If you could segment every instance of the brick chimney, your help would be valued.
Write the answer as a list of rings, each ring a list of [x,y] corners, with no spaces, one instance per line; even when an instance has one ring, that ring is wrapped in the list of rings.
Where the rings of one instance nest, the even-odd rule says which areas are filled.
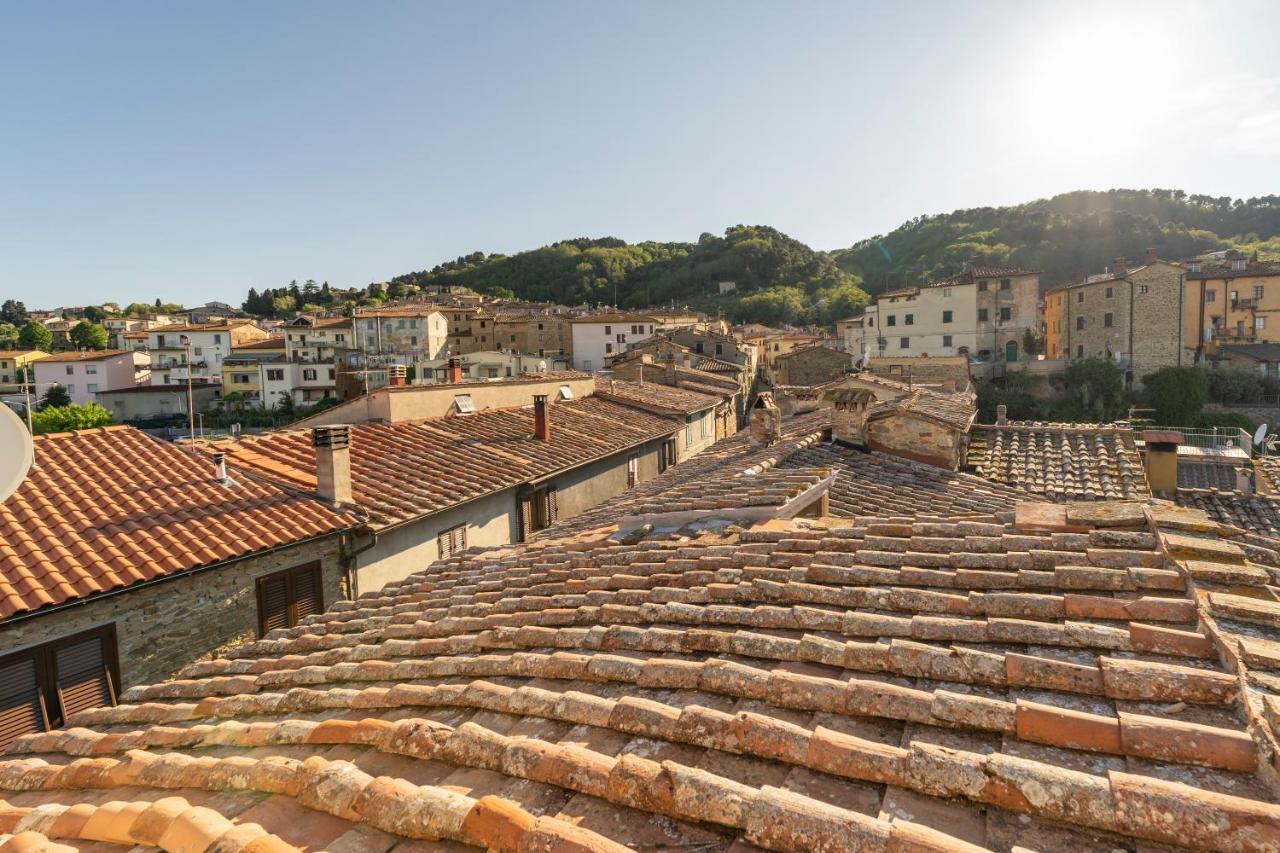
[[[1117,278],[1124,278],[1128,274],[1127,260],[1124,256],[1119,256],[1114,259],[1113,264],[1113,275]]]
[[[753,405],[750,419],[749,430],[750,439],[753,444],[762,445],[772,444],[781,438],[781,413],[770,392],[762,392],[757,397],[756,401]]]
[[[1075,272],[1073,279],[1075,284],[1084,283],[1085,278],[1084,272],[1079,270]]]
[[[868,391],[857,391],[852,393],[843,393],[833,402],[832,421],[832,436],[834,440],[858,446],[866,446],[866,409],[875,396]]]
[[[678,386],[676,364],[674,354],[669,353],[666,358],[665,365],[665,384],[672,386]]]
[[[350,434],[348,426],[315,427],[312,432],[313,444],[316,453],[317,473],[317,492],[322,499],[334,505],[353,503],[350,457]]]
[[[388,385],[398,387],[406,385],[407,377],[407,370],[405,365],[391,365],[388,369]]]
[[[448,383],[461,383],[463,380],[463,373],[460,359],[456,357],[452,357],[448,359]]]
[[[539,394],[533,396],[534,404],[534,439],[546,442],[551,442],[551,428],[548,396],[544,394]]]
[[[1146,447],[1145,464],[1148,482],[1153,493],[1173,495],[1177,493],[1178,447],[1183,442],[1183,434],[1177,430],[1165,431],[1145,430],[1142,437]]]
[[[1255,492],[1254,470],[1249,467],[1240,467],[1236,469],[1236,490],[1245,495],[1253,495]]]
[[[1145,250],[1144,259],[1144,265],[1151,265],[1157,263],[1159,259],[1156,248],[1150,247]]]

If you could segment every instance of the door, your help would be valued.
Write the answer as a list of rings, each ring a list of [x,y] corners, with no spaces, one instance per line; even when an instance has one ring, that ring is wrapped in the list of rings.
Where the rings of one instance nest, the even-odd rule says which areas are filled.
[[[1008,362],[1016,362],[1018,359],[1018,346],[1017,342],[1012,340],[1007,343],[1005,349],[1005,360]]]

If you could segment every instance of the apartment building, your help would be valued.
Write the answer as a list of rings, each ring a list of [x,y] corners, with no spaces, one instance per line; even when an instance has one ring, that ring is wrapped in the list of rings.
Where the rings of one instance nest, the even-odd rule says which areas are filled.
[[[572,331],[568,317],[547,313],[500,313],[493,316],[492,325],[493,348],[531,355],[572,358]]]
[[[351,318],[319,318],[301,316],[287,323],[285,334],[286,356],[292,380],[292,392],[295,404],[306,404],[337,395],[336,371],[345,353],[354,348],[355,339],[354,322]]]
[[[1026,357],[1024,342],[1026,332],[1040,333],[1039,270],[1005,267],[969,266],[957,276],[916,288],[906,288],[882,294],[876,302],[879,332],[870,351],[874,355],[909,356],[947,356],[963,354],[983,362],[1015,362]],[[870,338],[864,329],[864,339]]]
[[[250,341],[267,339],[268,334],[249,320],[241,319],[198,324],[186,324],[163,326],[147,330],[147,334],[153,384],[170,384],[187,381],[189,370],[191,378],[211,382],[221,382],[222,361],[231,354],[233,347]]]
[[[856,361],[865,357],[869,357],[871,353],[879,351],[877,322],[878,310],[874,303],[866,307],[862,315],[837,321],[837,347],[853,355]]]
[[[658,319],[645,314],[617,312],[584,316],[570,319],[573,359],[574,368],[588,372],[602,369],[606,367],[610,357],[626,352],[629,346],[644,340],[653,335],[659,324]]]
[[[30,369],[30,365],[39,360],[49,357],[49,354],[38,350],[29,350],[25,351],[0,351],[0,393],[13,393],[22,389],[22,375]]]
[[[381,357],[392,363],[411,365],[419,361],[427,361],[446,357],[448,353],[449,322],[441,311],[433,306],[405,306],[359,313],[353,319],[355,347],[371,358]]]
[[[1184,298],[1184,271],[1180,266],[1158,259],[1154,249],[1149,249],[1141,266],[1131,269],[1124,257],[1117,257],[1108,272],[1049,291],[1045,296],[1044,321],[1045,356],[1050,359],[1071,361],[1091,357],[1106,358],[1117,362],[1129,382],[1140,381],[1142,376],[1166,366],[1176,366],[1188,361],[1183,344]]]
[[[33,363],[36,392],[41,396],[54,384],[64,386],[73,404],[84,404],[96,402],[96,396],[99,392],[131,387],[146,383],[150,377],[149,361],[145,353],[116,350],[70,351],[54,354]]]
[[[278,393],[263,394],[269,383],[268,373],[272,374],[279,385],[288,386],[285,375],[289,372],[286,360],[286,343],[283,335],[246,342],[233,346],[230,355],[223,359],[221,373],[222,393],[240,395],[232,399],[242,405],[258,408],[271,408],[279,404]]]
[[[1215,352],[1220,344],[1230,344],[1280,341],[1280,282],[1280,262],[1262,262],[1241,257],[1212,262],[1192,261],[1186,263],[1183,330],[1182,341],[1198,361]]]

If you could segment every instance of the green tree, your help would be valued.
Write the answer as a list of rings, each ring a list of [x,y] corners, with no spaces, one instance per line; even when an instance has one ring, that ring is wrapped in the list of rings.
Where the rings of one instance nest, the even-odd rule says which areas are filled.
[[[18,334],[18,344],[20,348],[28,350],[50,350],[52,343],[52,334],[45,326],[34,320],[28,320],[21,328]]]
[[[1031,357],[1038,355],[1041,351],[1042,345],[1041,337],[1030,328],[1027,328],[1024,333],[1022,345],[1024,354]]]
[[[1093,357],[1071,363],[1064,372],[1063,380],[1065,391],[1059,403],[1061,414],[1069,420],[1102,423],[1109,422],[1122,418],[1127,412],[1127,402],[1124,390],[1122,373],[1116,364],[1108,359]]]
[[[98,306],[87,306],[83,312],[83,318],[92,323],[99,323],[107,316],[107,312]]]
[[[273,297],[272,304],[272,313],[278,317],[283,317],[293,312],[297,306],[293,297],[287,294]]]
[[[1190,427],[1195,424],[1208,398],[1208,383],[1204,371],[1195,367],[1166,367],[1143,377],[1144,393],[1150,407],[1155,410],[1154,418],[1159,425]]]
[[[72,342],[78,349],[97,350],[106,350],[109,338],[106,329],[96,323],[86,322],[81,322],[70,329],[69,336]]]
[[[12,350],[17,348],[19,344],[19,331],[12,323],[6,322],[0,322],[0,349],[7,350]]]
[[[106,409],[96,403],[82,404],[71,404],[55,407],[47,407],[31,414],[33,434],[40,434],[106,426],[112,423],[112,416]]]
[[[27,310],[22,302],[12,299],[6,299],[0,306],[0,322],[2,322],[18,326],[24,323],[28,320]]]
[[[71,400],[68,392],[64,386],[60,384],[53,384],[46,392],[42,399],[43,406],[46,408],[59,408],[71,405]]]

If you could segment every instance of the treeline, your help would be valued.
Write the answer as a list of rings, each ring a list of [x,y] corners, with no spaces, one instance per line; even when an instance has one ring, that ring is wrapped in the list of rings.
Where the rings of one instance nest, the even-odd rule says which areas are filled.
[[[1011,207],[984,207],[913,219],[888,234],[862,240],[850,248],[832,253],[842,268],[861,277],[867,290],[877,293],[889,288],[941,278],[960,270],[965,263],[976,259],[992,264],[1044,269],[1043,281],[1049,285],[1068,281],[1078,272],[1098,272],[1119,255],[1138,262],[1148,247],[1154,247],[1163,259],[1179,260],[1210,251],[1237,249],[1248,254],[1280,255],[1280,196],[1270,195],[1245,200],[1188,194],[1180,190],[1117,190],[1102,192],[1078,191]]]
[[[572,239],[509,256],[476,252],[425,270],[396,277],[390,283],[420,287],[447,285],[465,287],[488,295],[567,304],[615,304],[623,308],[641,308],[672,304],[689,306],[738,321],[805,324],[827,323],[856,312],[867,302],[857,276],[841,269],[829,254],[816,251],[771,227],[741,225],[727,229],[723,237],[704,232],[695,243],[626,242],[613,237]],[[722,282],[733,282],[735,290],[720,294]]]

